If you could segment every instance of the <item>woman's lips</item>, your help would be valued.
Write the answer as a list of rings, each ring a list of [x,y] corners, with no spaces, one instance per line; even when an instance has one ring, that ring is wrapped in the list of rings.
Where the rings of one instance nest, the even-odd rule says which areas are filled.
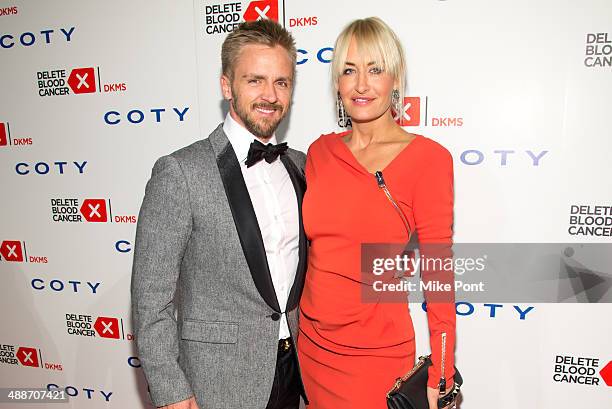
[[[354,97],[356,98],[352,98],[352,102],[356,105],[362,105],[360,106],[366,105],[373,101],[374,99],[375,98],[361,97]]]

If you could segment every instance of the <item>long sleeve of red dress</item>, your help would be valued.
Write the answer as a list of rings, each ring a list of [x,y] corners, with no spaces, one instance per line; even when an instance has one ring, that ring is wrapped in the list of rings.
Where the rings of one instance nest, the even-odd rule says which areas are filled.
[[[430,151],[428,163],[416,183],[413,201],[413,209],[416,228],[422,255],[435,257],[451,257],[454,194],[453,183],[453,169],[452,156],[445,148]],[[442,350],[445,354],[444,367],[444,376],[448,387],[452,386],[452,378],[454,374],[454,352],[456,319],[454,299],[453,294],[449,294],[440,302],[428,302],[427,313],[430,337],[430,344],[433,365],[429,369],[428,387],[437,387],[441,378]],[[441,273],[444,282],[454,283],[452,271],[446,271]],[[422,271],[424,278],[428,274],[436,273],[440,271]],[[442,334],[446,334],[444,342]],[[427,244],[434,244],[428,248]],[[449,244],[447,247],[440,244]]]

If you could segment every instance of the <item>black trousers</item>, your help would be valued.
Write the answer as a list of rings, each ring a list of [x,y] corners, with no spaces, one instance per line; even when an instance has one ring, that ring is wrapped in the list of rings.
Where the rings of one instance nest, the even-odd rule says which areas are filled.
[[[299,409],[301,386],[296,359],[296,353],[292,344],[286,349],[286,341],[280,340],[278,349],[275,376],[268,404],[266,409]]]

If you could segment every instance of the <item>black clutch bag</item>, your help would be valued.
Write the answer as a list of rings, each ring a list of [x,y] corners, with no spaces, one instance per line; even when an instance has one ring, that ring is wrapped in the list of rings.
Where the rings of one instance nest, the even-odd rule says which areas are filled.
[[[392,388],[387,394],[387,405],[389,409],[429,409],[429,405],[427,397],[428,368],[433,364],[429,356],[422,356],[412,370],[402,377],[398,378]],[[463,380],[457,368],[455,367],[454,383],[451,391],[442,397],[438,399],[438,408],[443,408],[453,402],[459,393]]]

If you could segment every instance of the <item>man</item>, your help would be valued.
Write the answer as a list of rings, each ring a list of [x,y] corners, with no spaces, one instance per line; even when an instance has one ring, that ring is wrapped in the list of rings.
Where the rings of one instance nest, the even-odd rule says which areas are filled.
[[[303,389],[294,342],[297,335],[297,307],[304,281],[306,262],[306,241],[301,222],[301,203],[305,188],[303,176],[304,154],[287,148],[285,144],[276,145],[274,131],[288,112],[295,73],[296,51],[293,38],[284,28],[268,19],[243,24],[228,36],[222,46],[222,92],[230,107],[226,120],[205,139],[159,159],[154,166],[141,209],[137,229],[132,282],[132,308],[138,351],[154,405],[165,408],[297,409]]]

